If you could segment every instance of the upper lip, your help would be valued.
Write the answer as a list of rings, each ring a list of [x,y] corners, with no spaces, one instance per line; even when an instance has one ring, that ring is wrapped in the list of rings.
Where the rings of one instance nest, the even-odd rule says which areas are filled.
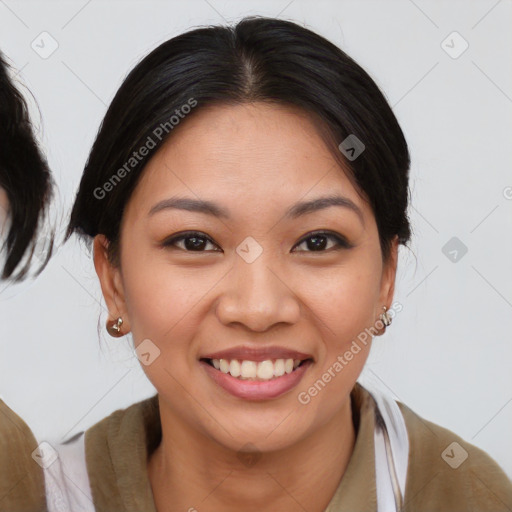
[[[231,360],[235,359],[240,360],[248,360],[258,362],[275,359],[298,359],[300,360],[313,359],[312,355],[283,347],[274,346],[254,348],[255,347],[239,346],[208,354],[201,357],[201,359],[222,359]]]

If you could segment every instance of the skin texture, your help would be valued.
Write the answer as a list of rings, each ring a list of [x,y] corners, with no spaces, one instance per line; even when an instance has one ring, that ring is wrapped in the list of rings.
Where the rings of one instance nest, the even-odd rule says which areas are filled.
[[[375,218],[369,205],[360,197],[323,142],[310,119],[298,109],[262,103],[216,106],[198,111],[183,122],[149,162],[124,212],[121,230],[120,268],[108,264],[105,236],[99,234],[94,241],[94,261],[111,318],[123,317],[122,333],[132,332],[135,347],[147,338],[159,348],[160,356],[143,369],[159,393],[163,440],[147,464],[158,512],[196,508],[202,511],[323,511],[334,494],[352,453],[355,437],[349,394],[367,359],[371,342],[306,406],[298,402],[298,393],[308,389],[347,350],[359,333],[376,324],[383,306],[391,307],[394,289],[398,244],[395,238],[387,265],[383,264]],[[272,400],[250,401],[232,396],[212,381],[199,361],[202,355],[241,345],[256,347],[275,345],[309,353],[315,360],[297,387]],[[231,219],[221,219],[202,213],[170,209],[147,215],[156,202],[178,195],[215,201],[230,211]],[[335,205],[292,220],[283,217],[291,204],[335,193],[350,198],[362,211],[362,220],[350,209]],[[213,239],[197,251],[186,249],[185,240],[164,248],[161,243],[180,231],[196,230]],[[317,230],[328,230],[346,238],[353,247],[336,249],[336,239],[325,238],[320,250],[304,236]],[[253,263],[247,263],[235,250],[248,235],[254,238],[264,251]],[[249,442],[259,454],[255,463],[244,463],[239,451]]]

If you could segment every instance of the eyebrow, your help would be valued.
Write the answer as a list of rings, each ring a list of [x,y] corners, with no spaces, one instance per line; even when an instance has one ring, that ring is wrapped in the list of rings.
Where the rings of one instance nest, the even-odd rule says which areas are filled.
[[[163,200],[154,205],[149,212],[149,217],[161,211],[169,209],[177,209],[206,214],[229,220],[231,216],[228,210],[217,204],[211,201],[192,198],[180,197],[176,197]],[[331,195],[317,198],[309,201],[298,202],[288,209],[284,217],[290,219],[295,219],[308,214],[334,206],[342,207],[351,210],[355,212],[364,226],[364,217],[360,208],[350,199],[346,197],[337,195]]]

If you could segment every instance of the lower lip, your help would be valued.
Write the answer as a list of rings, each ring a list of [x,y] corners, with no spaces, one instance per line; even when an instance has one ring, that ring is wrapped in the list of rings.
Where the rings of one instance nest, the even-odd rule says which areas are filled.
[[[297,386],[306,371],[312,362],[309,360],[303,363],[296,369],[289,374],[266,381],[261,381],[241,380],[218,370],[205,361],[200,361],[207,373],[217,384],[230,393],[237,397],[249,400],[263,400],[276,398]]]

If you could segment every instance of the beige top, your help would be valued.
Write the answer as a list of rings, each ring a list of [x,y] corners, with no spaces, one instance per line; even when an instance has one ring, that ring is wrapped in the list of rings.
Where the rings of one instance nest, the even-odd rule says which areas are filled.
[[[421,418],[404,405],[399,403],[409,436],[409,464],[403,511],[407,512],[512,511],[512,483],[493,459],[480,449],[467,443],[453,433]],[[156,512],[147,470],[148,455],[159,445],[161,435],[157,395],[122,410],[116,411],[86,431],[85,438],[86,460],[93,499],[97,512]],[[354,450],[344,475],[325,512],[377,512],[374,447],[375,403],[369,392],[357,384],[351,394],[354,424],[357,434]],[[45,511],[42,472],[27,453],[35,441],[25,425],[1,402],[0,411],[8,411],[17,427],[9,426],[0,415],[0,511],[10,512],[29,511]],[[8,433],[24,431],[25,435],[16,435],[13,442],[6,443],[4,433]],[[458,467],[454,467],[461,448],[469,455]],[[13,457],[17,459],[17,474],[10,469]]]
[[[45,499],[45,490],[43,472],[41,468],[32,457],[32,453],[37,447],[37,441],[28,427],[19,416],[15,413],[0,399],[0,512],[46,512]]]

